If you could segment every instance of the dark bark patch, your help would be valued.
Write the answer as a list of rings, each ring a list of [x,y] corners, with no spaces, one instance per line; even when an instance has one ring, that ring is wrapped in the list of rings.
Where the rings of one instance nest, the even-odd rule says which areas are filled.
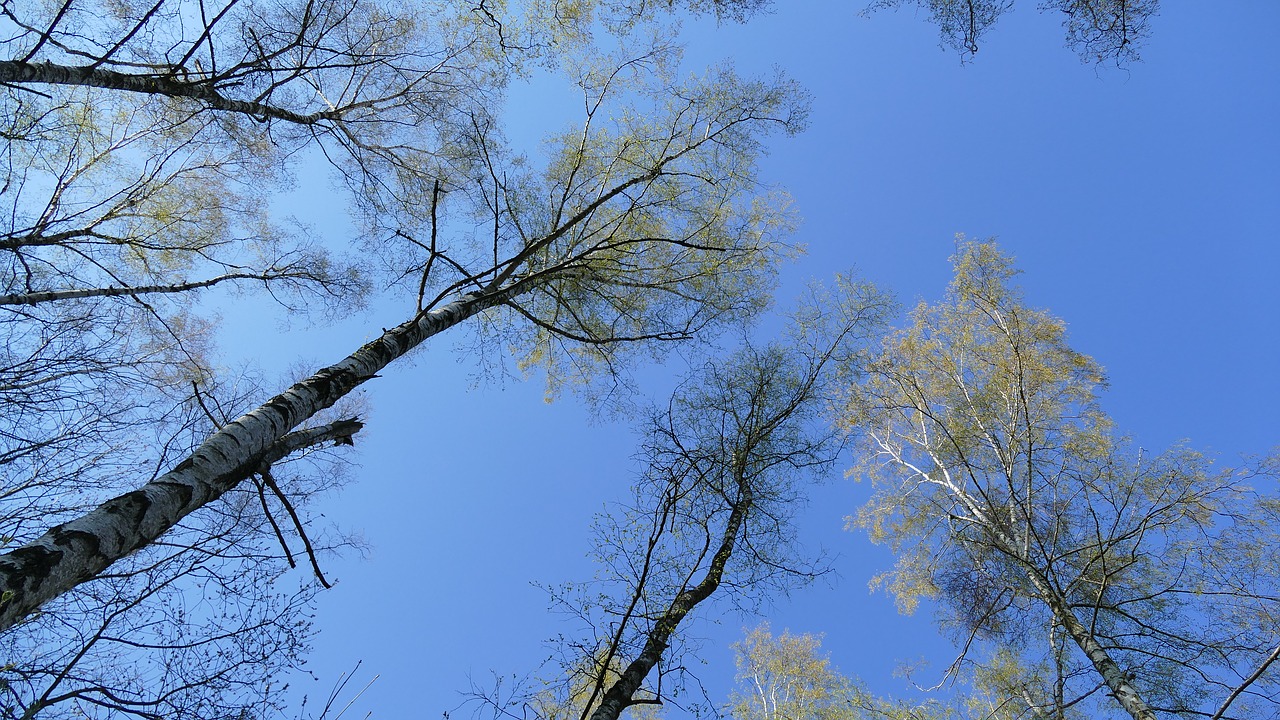
[[[101,549],[101,540],[98,535],[87,531],[66,528],[66,526],[58,526],[49,532],[55,546],[71,549],[73,545],[79,544],[89,547],[87,552],[73,550],[74,554],[97,558],[102,556]]]
[[[150,497],[143,490],[136,490],[107,501],[102,507],[105,512],[115,515],[123,515],[136,522],[145,514],[152,504]]]
[[[158,482],[154,484],[164,487],[167,491],[172,492],[178,495],[180,499],[182,508],[186,508],[190,504],[195,490],[189,485],[185,483],[171,482]]]
[[[6,589],[20,595],[28,591],[37,591],[63,558],[64,553],[41,544],[33,544],[18,549],[10,553],[8,558],[0,563],[0,575],[4,576]]]

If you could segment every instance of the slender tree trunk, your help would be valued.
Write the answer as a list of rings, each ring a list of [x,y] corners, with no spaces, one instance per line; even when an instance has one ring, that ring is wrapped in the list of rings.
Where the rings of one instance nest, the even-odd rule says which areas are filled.
[[[278,273],[253,274],[249,273],[229,273],[204,280],[165,285],[128,286],[52,291],[40,291],[27,293],[0,295],[0,306],[13,305],[34,305],[54,301],[95,297],[137,296],[147,294],[171,294],[206,288],[230,280],[258,280],[264,282],[286,278],[304,278],[302,274]]]
[[[1111,691],[1112,695],[1125,711],[1136,720],[1157,720],[1156,716],[1131,683],[1127,673],[1120,667],[1096,638],[1076,616],[1067,599],[1038,571],[1029,565],[1025,567],[1025,575],[1041,595],[1054,617],[1065,629],[1075,643],[1079,646]],[[1000,542],[1006,545],[1005,551],[1015,557],[1020,557],[1010,552],[1016,545],[1009,545],[1010,537],[997,528],[993,529]]]
[[[1041,595],[1055,618],[1065,629],[1075,643],[1079,646],[1111,691],[1112,695],[1125,711],[1136,720],[1157,720],[1156,716],[1131,683],[1127,673],[1120,667],[1096,638],[1076,616],[1069,603],[1040,572],[1027,566],[1025,572],[1029,580]]]
[[[109,500],[80,518],[51,529],[38,539],[0,557],[0,632],[11,627],[47,601],[98,575],[115,561],[152,542],[187,515],[221,496],[263,466],[294,450],[303,437],[290,431],[319,411],[330,406],[422,341],[522,292],[527,287],[517,284],[485,293],[471,293],[387,331],[340,362],[320,370],[217,431],[172,470],[133,491]],[[350,438],[350,431],[330,439]]]
[[[18,61],[0,61],[0,84],[42,84],[87,86],[177,98],[188,98],[200,101],[212,109],[239,113],[266,119],[277,119],[304,125],[312,125],[320,121],[338,119],[340,112],[330,111],[302,114],[264,103],[238,100],[220,95],[213,83],[179,79],[179,75],[139,74],[128,74],[91,66],[71,66],[57,65],[49,62],[33,63]]]
[[[1022,562],[1025,575],[1039,593],[1057,621],[1063,625],[1072,639],[1086,655],[1102,678],[1121,707],[1136,720],[1157,720],[1156,716],[1130,682],[1127,674],[1076,616],[1069,603],[1047,578],[1028,561],[1027,556],[1017,552],[1022,544],[1015,541],[983,507],[980,503],[965,493],[958,493],[957,496],[986,529],[1002,552]]]
[[[1157,720],[1155,714],[1130,682],[1127,674],[1110,656],[1089,630],[1085,627],[1060,595],[1054,593],[1045,597],[1055,617],[1065,628],[1075,642],[1085,654],[1106,683],[1117,702],[1136,720]]]
[[[650,631],[642,651],[625,669],[604,695],[599,706],[591,715],[591,720],[618,720],[622,711],[635,703],[633,697],[650,671],[661,659],[663,652],[667,649],[670,637],[684,617],[699,603],[706,599],[718,588],[726,565],[732,554],[736,539],[751,503],[751,495],[744,481],[739,486],[742,494],[732,510],[719,546],[703,579],[695,586],[680,593]]]

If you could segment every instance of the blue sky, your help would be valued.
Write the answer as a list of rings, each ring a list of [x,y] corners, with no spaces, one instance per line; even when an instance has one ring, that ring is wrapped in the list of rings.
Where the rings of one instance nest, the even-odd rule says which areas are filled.
[[[775,141],[762,178],[790,190],[805,221],[795,238],[809,254],[785,269],[779,299],[785,304],[809,278],[856,266],[863,276],[892,290],[907,304],[942,295],[955,233],[997,238],[1017,259],[1029,301],[1067,320],[1073,345],[1105,365],[1112,383],[1103,405],[1142,446],[1159,449],[1184,438],[1231,461],[1278,445],[1280,336],[1280,43],[1280,3],[1268,0],[1210,3],[1166,2],[1140,63],[1124,70],[1086,65],[1062,45],[1059,21],[1025,1],[995,27],[972,63],[938,47],[937,30],[910,11],[858,17],[856,2],[779,2],[775,13],[742,26],[686,23],[690,71],[729,58],[744,72],[766,72],[778,65],[814,94],[813,126],[800,137]],[[531,583],[586,579],[590,516],[630,486],[633,437],[625,424],[594,423],[572,396],[547,405],[540,381],[476,384],[476,362],[447,334],[367,387],[372,411],[358,445],[356,481],[325,503],[324,514],[343,528],[360,530],[372,548],[368,556],[331,559],[324,566],[340,584],[320,597],[316,648],[310,668],[320,679],[294,681],[321,696],[340,672],[363,660],[359,684],[381,675],[352,711],[384,718],[435,717],[459,704],[470,680],[531,672],[548,653],[542,641],[570,629]],[[728,643],[761,619],[797,631],[823,632],[834,662],[882,694],[911,692],[893,673],[900,661],[927,658],[934,669],[920,677],[930,685],[952,659],[925,609],[911,619],[898,616],[889,597],[867,592],[867,579],[892,563],[888,553],[841,527],[867,490],[837,473],[816,491],[800,531],[806,543],[838,553],[839,578],[779,599],[757,619],[710,608],[693,631],[708,638],[701,675],[715,698],[722,701],[734,674]],[[254,356],[272,373],[304,357],[315,366],[335,360],[406,314],[399,304],[375,304],[369,311],[337,325],[289,332],[277,353],[261,354],[262,344],[229,342],[228,358]],[[515,89],[508,115],[512,138],[524,145],[574,117],[554,88]],[[327,184],[313,181],[299,195],[303,212],[335,236],[344,231]],[[277,334],[268,317],[245,325],[233,309],[225,328],[237,339]]]

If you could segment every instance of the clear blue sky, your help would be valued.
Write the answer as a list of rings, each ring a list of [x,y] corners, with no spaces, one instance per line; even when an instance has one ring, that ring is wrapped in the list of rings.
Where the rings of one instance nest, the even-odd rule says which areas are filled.
[[[731,57],[742,71],[767,71],[776,64],[804,83],[814,96],[813,127],[799,138],[776,142],[764,178],[791,190],[806,221],[795,240],[808,245],[808,256],[785,270],[781,300],[788,301],[808,278],[853,266],[906,301],[938,298],[948,279],[954,233],[997,237],[1017,258],[1029,300],[1067,320],[1074,346],[1103,363],[1113,384],[1103,401],[1120,426],[1149,449],[1185,439],[1230,461],[1279,444],[1280,248],[1280,3],[1269,0],[1205,3],[1167,1],[1140,63],[1125,70],[1084,65],[1062,43],[1057,17],[1037,14],[1030,0],[998,23],[971,64],[938,47],[937,30],[909,11],[858,18],[856,1],[832,2],[779,2],[776,12],[742,27],[687,23],[690,70]],[[589,517],[629,486],[633,438],[625,425],[593,424],[572,397],[547,405],[538,380],[474,387],[475,360],[457,349],[460,337],[444,337],[367,387],[373,410],[358,445],[357,481],[327,503],[323,512],[343,528],[363,530],[372,552],[325,563],[338,586],[322,595],[316,619],[321,630],[310,667],[321,681],[294,680],[322,696],[339,673],[363,659],[361,680],[382,675],[353,710],[383,718],[434,717],[458,705],[471,677],[487,685],[490,672],[526,674],[549,652],[541,642],[571,627],[546,611],[547,597],[529,583],[586,579]],[[934,669],[920,678],[932,682],[952,658],[927,612],[899,618],[889,597],[867,593],[867,579],[892,560],[860,535],[842,531],[842,517],[856,509],[867,490],[835,474],[802,518],[805,541],[839,554],[839,580],[778,599],[762,618],[743,618],[712,607],[695,631],[708,637],[702,676],[719,701],[734,675],[728,643],[763,618],[778,629],[823,632],[835,663],[883,694],[910,691],[892,672],[900,661],[928,657]],[[336,360],[379,329],[404,319],[404,308],[385,304],[347,322],[291,335],[279,354],[261,357],[262,344],[231,348],[279,370],[302,355],[316,365]],[[512,137],[529,143],[573,116],[542,89],[513,93]],[[321,181],[304,209],[321,225],[334,204]]]

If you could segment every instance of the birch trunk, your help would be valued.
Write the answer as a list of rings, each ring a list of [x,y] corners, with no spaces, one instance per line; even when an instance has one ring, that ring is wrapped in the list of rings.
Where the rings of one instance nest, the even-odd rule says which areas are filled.
[[[426,339],[518,294],[525,288],[518,284],[495,291],[469,294],[393,328],[334,365],[322,369],[218,430],[175,468],[131,492],[112,498],[78,519],[53,528],[39,538],[0,557],[0,632],[16,624],[45,602],[96,576],[117,560],[154,541],[190,513],[215,500],[267,464],[296,449],[305,438],[292,430],[317,412],[328,407]]]
[[[965,501],[985,525],[999,544],[1004,546],[1001,551],[1024,562],[1024,573],[1048,606],[1056,621],[1063,625],[1072,639],[1084,653],[1111,691],[1112,695],[1125,711],[1136,720],[1157,720],[1156,716],[1130,682],[1127,674],[1076,616],[1068,601],[1041,572],[1033,567],[1025,555],[1020,555],[1013,550],[1019,545],[986,514],[982,513],[976,502],[965,495]]]
[[[1102,678],[1116,700],[1135,720],[1157,720],[1154,713],[1130,682],[1127,674],[1076,616],[1068,601],[1026,555],[1018,551],[1026,543],[1020,543],[1002,527],[994,516],[986,510],[981,502],[966,492],[954,491],[955,496],[989,534],[998,550],[1021,563],[1024,574],[1046,604],[1057,622],[1063,625],[1072,639],[1081,649]]]
[[[276,119],[303,125],[313,125],[321,121],[341,119],[341,111],[324,111],[308,114],[303,114],[265,103],[238,100],[220,95],[211,84],[178,80],[177,76],[128,74],[91,66],[72,66],[56,65],[50,62],[36,63],[17,61],[0,61],[0,84],[40,84],[86,86],[178,98],[188,98],[200,101],[212,109],[244,114],[261,119]]]
[[[1055,594],[1046,598],[1055,617],[1064,627],[1103,678],[1116,701],[1136,720],[1157,720],[1156,715],[1129,681],[1127,674],[1110,656],[1106,650],[1075,615],[1062,597]]]
[[[1076,616],[1069,603],[1040,572],[1028,566],[1025,571],[1029,580],[1041,595],[1056,620],[1065,628],[1072,639],[1084,653],[1111,691],[1112,695],[1125,711],[1136,720],[1157,720],[1156,716],[1130,682],[1128,675],[1116,662],[1096,638]],[[1009,538],[1000,532],[1001,542],[1006,542]]]
[[[684,617],[698,604],[709,597],[718,587],[751,503],[751,493],[745,482],[739,482],[742,495],[733,507],[719,546],[702,581],[692,588],[680,592],[649,634],[641,652],[625,669],[617,681],[606,691],[598,708],[591,714],[591,720],[617,720],[624,709],[636,703],[633,698],[650,671],[660,660],[669,643],[670,637]]]

